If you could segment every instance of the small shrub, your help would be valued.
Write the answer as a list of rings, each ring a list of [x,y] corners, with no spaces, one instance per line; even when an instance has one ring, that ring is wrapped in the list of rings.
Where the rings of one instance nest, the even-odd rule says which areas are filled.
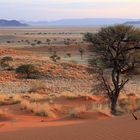
[[[55,62],[56,62],[62,58],[55,53],[51,56],[50,55],[50,59]]]
[[[13,59],[11,56],[7,56],[3,57],[0,61],[1,67],[7,70],[13,70],[13,68],[14,67],[10,66],[10,62],[14,60]]]
[[[33,82],[32,82],[30,90],[30,92],[35,92],[42,89],[46,89],[46,85],[44,81],[35,81]]]
[[[81,113],[85,113],[86,112],[86,108],[83,106],[75,108],[74,108],[69,111],[69,116],[73,118],[81,118]]]
[[[70,58],[71,57],[71,53],[67,53],[66,55]]]
[[[139,107],[138,106],[138,102],[136,101],[139,101],[132,98],[125,98],[120,100],[119,99],[118,104],[121,110],[123,110],[123,112],[128,112],[137,110]]]
[[[7,41],[7,43],[11,43],[11,41]]]
[[[40,41],[35,42],[38,44],[39,44],[43,43]]]
[[[26,78],[32,78],[31,75],[37,73],[37,71],[35,67],[33,66],[35,65],[29,64],[25,64],[27,65],[22,65],[16,68],[16,72],[19,73],[26,74]]]
[[[33,93],[29,95],[30,99],[31,102],[35,102],[40,100],[43,99],[47,98],[47,96],[36,93]]]

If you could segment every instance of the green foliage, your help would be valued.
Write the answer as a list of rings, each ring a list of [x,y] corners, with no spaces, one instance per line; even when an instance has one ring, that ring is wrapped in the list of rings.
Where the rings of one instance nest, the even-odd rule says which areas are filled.
[[[107,66],[105,67],[114,67],[114,62],[121,66],[129,65],[131,63],[132,65],[134,59],[133,54],[137,52],[135,48],[134,50],[134,47],[137,48],[140,46],[138,42],[140,41],[140,30],[131,26],[121,25],[117,25],[115,26],[111,26],[103,28],[97,33],[95,34],[90,33],[86,33],[84,37],[84,40],[89,42],[93,45],[92,46],[91,50],[95,52],[96,52],[98,59],[103,60],[102,62]],[[135,55],[135,59],[137,56],[138,55]],[[132,50],[134,51],[129,51]]]
[[[27,65],[22,65],[16,68],[16,72],[19,73],[26,74],[27,76],[27,78],[32,78],[31,75],[32,74],[36,73],[37,71],[35,67],[33,66],[35,65],[29,64],[25,64]]]

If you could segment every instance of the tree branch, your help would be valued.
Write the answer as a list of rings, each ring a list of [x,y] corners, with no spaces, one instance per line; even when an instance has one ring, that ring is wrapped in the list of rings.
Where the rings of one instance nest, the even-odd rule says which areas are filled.
[[[129,80],[128,78],[127,80],[123,81],[122,82],[119,86],[119,89],[120,91]]]
[[[112,97],[112,92],[111,88],[107,83],[102,73],[101,78],[102,76],[102,80],[106,90],[107,90],[107,94],[111,101]]]

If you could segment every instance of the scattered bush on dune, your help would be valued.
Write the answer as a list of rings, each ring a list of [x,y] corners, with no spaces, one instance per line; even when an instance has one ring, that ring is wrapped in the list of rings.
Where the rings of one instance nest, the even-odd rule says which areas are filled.
[[[50,55],[50,59],[55,62],[59,61],[61,58],[62,57],[58,56],[55,52],[51,57]]]
[[[30,64],[24,64],[26,65],[22,65],[16,68],[16,72],[19,73],[25,74],[27,79],[28,77],[29,79],[32,78],[32,74],[38,73],[37,72],[37,70],[34,65]]]

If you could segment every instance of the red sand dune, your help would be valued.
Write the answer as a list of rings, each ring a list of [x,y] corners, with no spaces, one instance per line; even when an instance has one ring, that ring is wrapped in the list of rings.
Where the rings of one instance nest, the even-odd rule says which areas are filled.
[[[139,118],[136,122],[130,113],[128,115],[120,117],[109,118],[104,120],[98,120],[94,121],[92,120],[88,120],[80,123],[70,123],[66,125],[64,122],[59,124],[60,123],[54,122],[56,123],[50,122],[42,122],[44,126],[40,127],[33,127],[33,125],[32,124],[32,128],[27,128],[23,130],[10,131],[0,132],[0,140],[139,140],[140,138],[140,120]],[[140,118],[140,113],[135,114]],[[3,126],[0,125],[1,130]]]

